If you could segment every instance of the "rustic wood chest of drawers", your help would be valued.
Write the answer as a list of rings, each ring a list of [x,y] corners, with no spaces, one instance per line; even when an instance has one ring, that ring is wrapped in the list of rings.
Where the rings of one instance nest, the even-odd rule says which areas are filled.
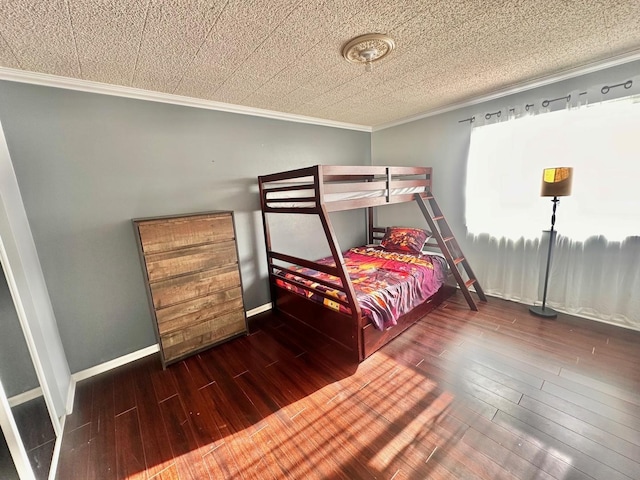
[[[226,210],[186,215],[137,219],[133,220],[152,314],[160,347],[163,367],[204,349],[248,332],[242,294],[242,289],[235,235],[233,212]]]

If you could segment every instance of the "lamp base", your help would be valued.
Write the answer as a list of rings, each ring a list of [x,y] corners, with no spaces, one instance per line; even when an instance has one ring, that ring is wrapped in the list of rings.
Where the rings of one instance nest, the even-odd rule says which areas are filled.
[[[554,310],[550,308],[545,306],[544,308],[541,306],[531,306],[529,309],[530,313],[534,314],[534,315],[546,318],[556,318],[558,313]]]

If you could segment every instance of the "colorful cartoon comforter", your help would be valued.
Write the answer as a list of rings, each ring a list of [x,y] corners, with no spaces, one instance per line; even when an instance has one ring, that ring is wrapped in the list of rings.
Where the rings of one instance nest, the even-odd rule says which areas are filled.
[[[370,319],[377,328],[384,330],[396,324],[398,318],[426,300],[437,291],[446,279],[447,264],[444,258],[438,256],[392,252],[386,251],[379,247],[357,247],[343,253],[345,264],[355,290],[357,299],[363,314]],[[309,298],[337,311],[350,314],[349,308],[315,293],[314,290],[321,291],[330,296],[346,300],[344,293],[288,272],[280,272],[279,275],[305,285],[312,290],[306,290],[277,278],[276,283],[281,287]],[[330,282],[340,287],[341,283],[337,277],[311,269],[297,266],[290,269],[297,272]],[[332,256],[316,261],[326,265],[335,265]]]

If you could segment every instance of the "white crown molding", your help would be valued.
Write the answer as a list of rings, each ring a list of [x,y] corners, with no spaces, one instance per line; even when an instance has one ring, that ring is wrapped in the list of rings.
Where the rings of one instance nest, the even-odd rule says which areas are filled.
[[[635,61],[640,59],[640,51],[635,51],[604,60],[519,84],[482,96],[390,122],[372,126],[355,124],[237,105],[177,95],[91,81],[2,67],[0,67],[0,80],[24,83],[135,99],[247,115],[279,120],[367,132],[374,132],[463,108],[479,104],[547,85]]]
[[[640,60],[640,50],[629,53],[561,72],[560,73],[539,78],[528,82],[524,82],[483,96],[474,98],[467,101],[453,104],[438,109],[407,117],[391,122],[377,125],[372,127],[372,132],[378,131],[456,110],[483,103],[551,84],[621,65],[635,61]]]
[[[0,80],[24,83],[78,91],[136,99],[225,112],[273,119],[298,123],[302,123],[344,129],[368,132],[372,130],[370,126],[335,121],[324,119],[231,104],[141,89],[53,75],[0,67]]]

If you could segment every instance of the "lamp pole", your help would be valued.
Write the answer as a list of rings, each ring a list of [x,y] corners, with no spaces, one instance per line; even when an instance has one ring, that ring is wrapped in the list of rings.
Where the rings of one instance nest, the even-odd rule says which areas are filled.
[[[549,242],[545,277],[542,306],[531,306],[529,310],[535,315],[547,318],[553,318],[557,317],[557,312],[550,308],[546,308],[546,302],[548,282],[550,271],[550,264],[553,244],[555,240],[555,231],[554,229],[556,217],[556,210],[559,200],[557,196],[554,196],[552,200],[553,204]]]

